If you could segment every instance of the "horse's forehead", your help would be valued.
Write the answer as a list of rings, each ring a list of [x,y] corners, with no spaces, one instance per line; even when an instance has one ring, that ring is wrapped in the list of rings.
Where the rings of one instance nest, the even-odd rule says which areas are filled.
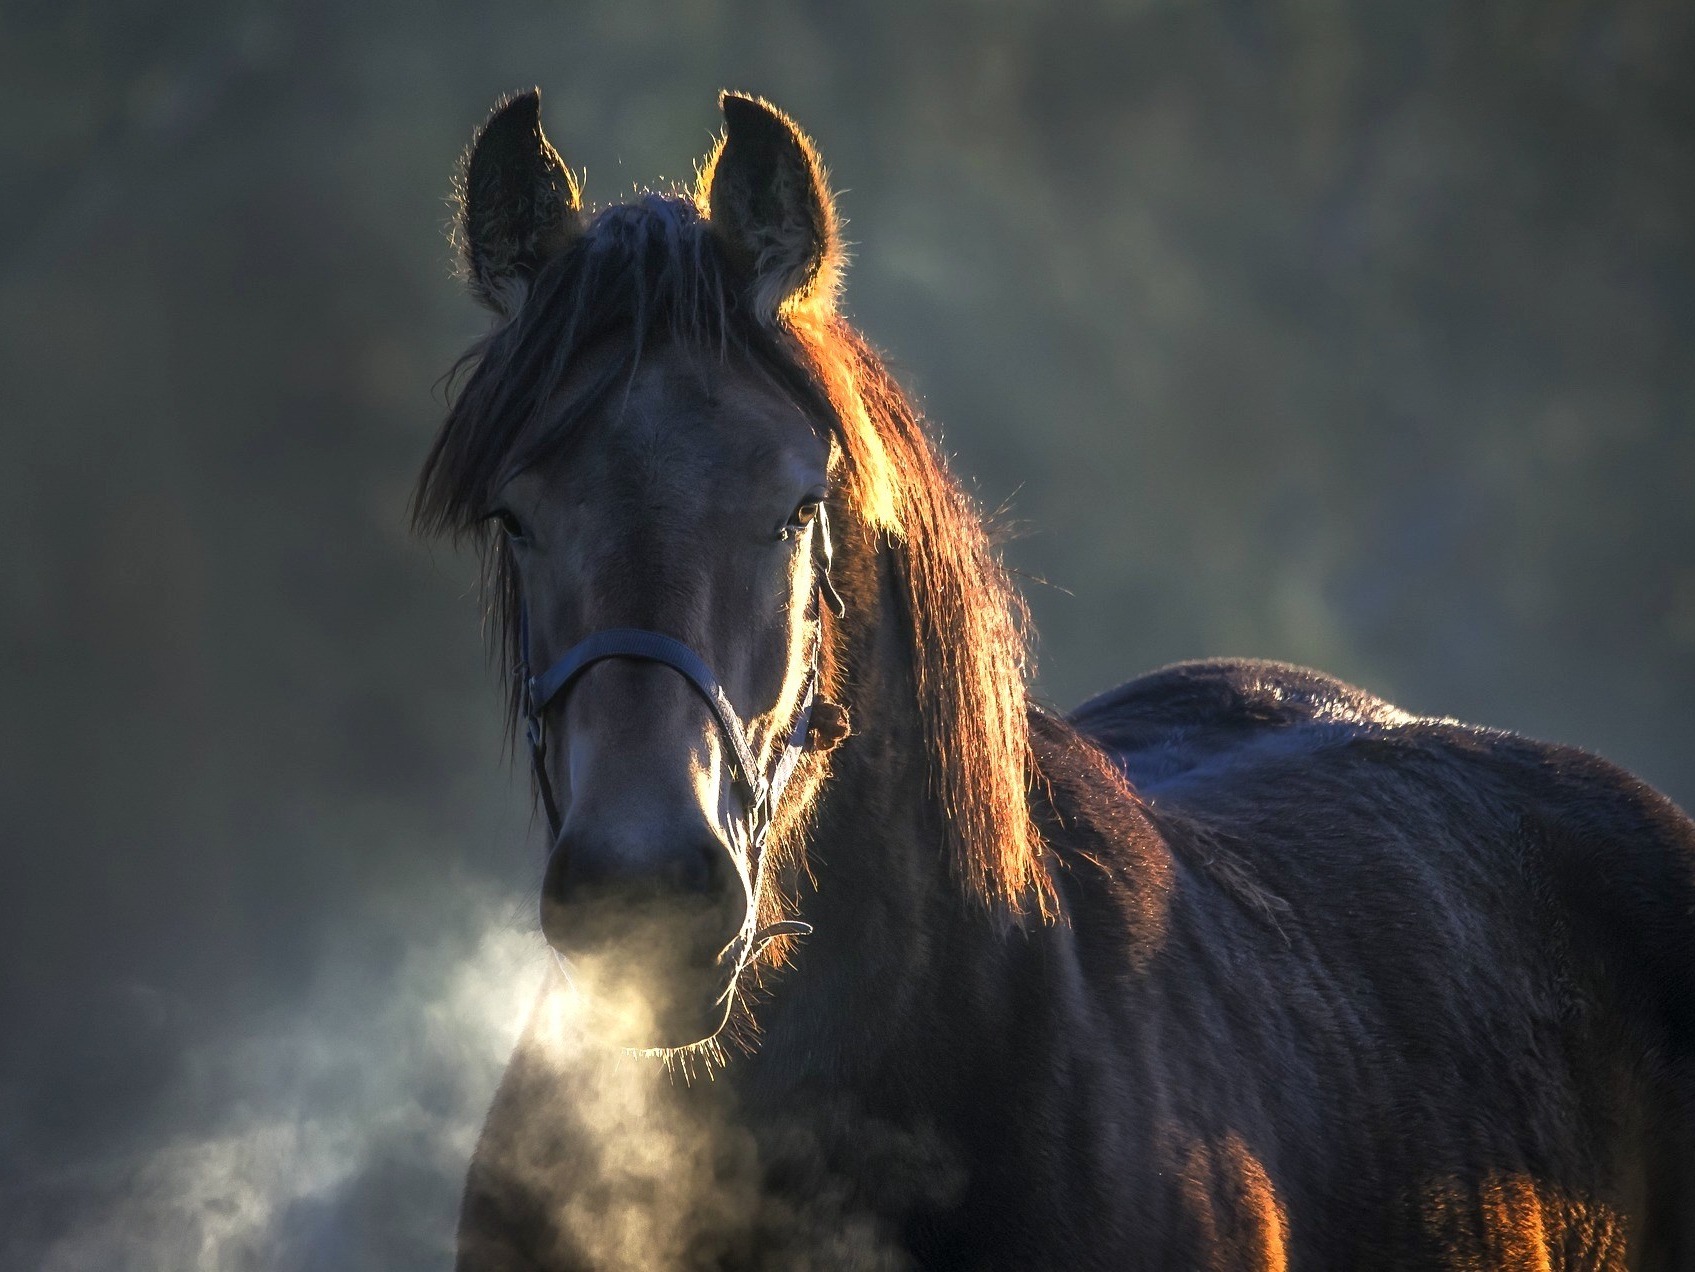
[[[815,432],[799,406],[753,369],[707,353],[669,351],[643,359],[625,393],[614,395],[611,416],[603,433],[606,463],[639,467],[652,479],[698,486],[716,479],[755,481],[780,473],[785,459],[813,448]]]

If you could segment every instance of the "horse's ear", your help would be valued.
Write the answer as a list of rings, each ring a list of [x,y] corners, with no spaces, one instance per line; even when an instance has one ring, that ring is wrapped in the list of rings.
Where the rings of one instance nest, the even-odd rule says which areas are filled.
[[[503,317],[512,317],[523,304],[531,280],[545,263],[568,247],[581,230],[581,203],[578,182],[544,135],[539,121],[540,93],[533,89],[502,101],[476,136],[464,160],[459,185],[461,246],[471,291],[477,299]]]
[[[786,115],[763,100],[726,91],[719,99],[726,125],[723,138],[708,159],[699,179],[697,199],[716,231],[749,266],[753,275],[752,303],[761,320],[772,320],[783,310],[805,307],[826,313],[833,306],[844,258],[836,213],[823,166],[811,141]]]

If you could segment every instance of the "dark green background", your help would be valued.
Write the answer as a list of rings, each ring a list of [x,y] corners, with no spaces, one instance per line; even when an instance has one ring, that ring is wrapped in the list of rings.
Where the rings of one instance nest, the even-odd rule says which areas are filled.
[[[1685,802],[1695,800],[1695,10],[1682,1],[825,4],[36,3],[0,6],[0,1077],[0,1266],[64,1269],[444,1266],[456,1171],[505,1044],[441,990],[499,931],[525,931],[538,858],[518,782],[501,770],[497,694],[482,661],[469,561],[407,538],[407,489],[442,409],[438,378],[483,324],[449,274],[447,182],[459,150],[499,92],[539,82],[549,131],[599,203],[690,172],[716,125],[713,94],[726,85],[769,95],[812,130],[832,168],[856,251],[845,303],[924,400],[985,506],[1004,503],[1040,631],[1041,692],[1060,705],[1179,657],[1248,653],[1314,664],[1422,711],[1484,722],[1601,749]]]

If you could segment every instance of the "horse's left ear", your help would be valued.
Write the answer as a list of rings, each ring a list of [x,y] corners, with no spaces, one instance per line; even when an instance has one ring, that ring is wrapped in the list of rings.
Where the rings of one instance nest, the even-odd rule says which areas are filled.
[[[459,235],[471,292],[478,300],[504,318],[512,318],[520,308],[536,273],[552,258],[565,250],[581,231],[581,201],[578,183],[540,128],[540,90],[531,90],[502,100],[474,140],[464,160],[459,181],[460,204]]]
[[[802,308],[826,314],[833,306],[844,259],[838,221],[822,164],[810,139],[780,110],[758,98],[726,92],[719,99],[726,123],[724,137],[703,166],[696,198],[716,231],[752,269],[752,302],[757,315],[768,322],[784,311]]]

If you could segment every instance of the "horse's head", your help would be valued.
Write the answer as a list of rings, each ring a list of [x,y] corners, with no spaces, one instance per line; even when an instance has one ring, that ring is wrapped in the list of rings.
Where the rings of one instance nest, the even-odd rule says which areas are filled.
[[[419,507],[423,519],[485,536],[505,617],[517,718],[527,726],[554,840],[542,887],[541,924],[603,1032],[622,1045],[675,1047],[712,1037],[727,1019],[737,974],[775,932],[801,926],[760,924],[764,840],[792,767],[836,718],[827,704],[814,705],[831,585],[828,505],[841,459],[828,399],[798,367],[784,330],[800,306],[828,307],[839,254],[832,204],[809,142],[779,113],[746,97],[725,97],[726,133],[693,198],[657,195],[587,217],[574,179],[541,132],[535,93],[501,105],[474,142],[463,173],[461,236],[471,290],[504,320],[487,341],[427,465]]]
[[[813,755],[844,735],[846,715],[828,692],[852,693],[868,736],[837,764],[833,783],[858,786],[841,803],[862,818],[896,782],[921,793],[906,825],[905,851],[830,861],[838,921],[853,922],[854,898],[905,896],[913,921],[946,872],[1000,922],[1051,913],[1052,889],[1028,800],[1032,771],[1019,604],[968,497],[953,483],[917,412],[860,335],[832,311],[842,256],[832,200],[811,143],[778,111],[744,96],[722,98],[726,130],[692,194],[655,194],[587,216],[574,177],[543,135],[533,92],[501,105],[474,142],[462,174],[460,236],[471,290],[501,320],[465,361],[468,373],[425,465],[415,507],[420,527],[474,535],[485,548],[503,664],[512,671],[513,722],[524,725],[553,840],[541,902],[543,929],[610,1037],[629,1046],[674,1047],[713,1037],[732,1011],[737,977],[754,959],[779,960],[798,923],[785,908],[812,866],[801,846],[826,769]]]

